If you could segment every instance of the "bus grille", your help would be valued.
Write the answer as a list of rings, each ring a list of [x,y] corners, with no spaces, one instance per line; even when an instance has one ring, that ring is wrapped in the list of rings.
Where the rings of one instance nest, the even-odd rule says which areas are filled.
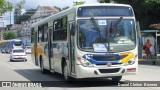
[[[100,73],[116,73],[121,69],[119,68],[116,68],[112,69],[99,69]]]
[[[121,65],[123,63],[112,63],[112,65]],[[101,66],[105,65],[106,67],[106,63],[102,64],[96,64],[97,66]]]
[[[120,60],[120,56],[116,55],[98,55],[100,56],[96,55],[98,56],[94,55],[93,58],[94,60],[99,61],[109,61]]]

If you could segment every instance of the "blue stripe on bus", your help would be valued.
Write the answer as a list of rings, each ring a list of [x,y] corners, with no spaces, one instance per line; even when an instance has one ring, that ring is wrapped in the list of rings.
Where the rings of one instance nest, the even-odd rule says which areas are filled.
[[[119,54],[104,54],[106,55],[102,54],[104,55],[100,54],[87,54],[83,56],[82,57],[87,60],[91,63],[94,64],[105,64],[110,62],[110,63],[114,64],[119,63],[120,59],[120,58]]]
[[[108,61],[97,61],[93,59],[88,60],[90,63],[95,64],[103,64],[110,63],[115,64],[119,63],[120,60]]]

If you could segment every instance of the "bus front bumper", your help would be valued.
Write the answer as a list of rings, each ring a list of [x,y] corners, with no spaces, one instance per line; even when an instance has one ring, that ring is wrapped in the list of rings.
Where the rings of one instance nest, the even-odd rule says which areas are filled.
[[[107,77],[109,77],[107,78],[116,76],[131,75],[136,75],[138,71],[138,62],[136,62],[132,65],[122,66],[115,66],[107,67],[107,64],[106,66],[96,67],[84,67],[81,65],[76,65],[76,78],[90,78]]]

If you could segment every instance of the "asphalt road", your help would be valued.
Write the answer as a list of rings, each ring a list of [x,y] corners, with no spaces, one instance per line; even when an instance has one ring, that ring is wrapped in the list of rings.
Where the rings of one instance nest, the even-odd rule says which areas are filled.
[[[76,82],[72,83],[64,82],[63,79],[62,75],[58,74],[50,74],[52,73],[47,74],[43,74],[40,72],[40,68],[34,65],[31,60],[30,54],[28,54],[28,61],[26,62],[10,62],[9,59],[9,54],[1,54],[0,52],[0,81],[46,81],[42,84],[46,87],[30,88],[15,88],[1,87],[0,90],[26,90],[24,89],[29,90],[27,89],[34,90],[101,90],[108,90],[106,89],[113,90],[118,90],[116,89],[123,90],[129,90],[127,89],[134,90],[136,89],[141,90],[160,90],[160,87],[119,87],[116,85],[121,84],[121,85],[127,83],[127,81],[160,81],[160,66],[159,66],[139,65],[138,73],[137,75],[129,76],[124,76],[121,82],[113,82],[109,79],[86,79],[85,81],[81,80],[80,81],[82,82]],[[48,87],[48,85],[53,85],[53,87]],[[49,82],[46,82],[47,81]],[[50,82],[51,81],[53,82]]]

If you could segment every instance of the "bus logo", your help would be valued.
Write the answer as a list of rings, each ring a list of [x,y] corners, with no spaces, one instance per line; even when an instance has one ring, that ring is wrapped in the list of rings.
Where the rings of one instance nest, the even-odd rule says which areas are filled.
[[[112,63],[110,62],[106,64],[108,65],[106,66],[111,67]]]

